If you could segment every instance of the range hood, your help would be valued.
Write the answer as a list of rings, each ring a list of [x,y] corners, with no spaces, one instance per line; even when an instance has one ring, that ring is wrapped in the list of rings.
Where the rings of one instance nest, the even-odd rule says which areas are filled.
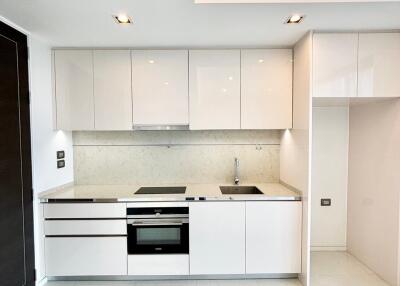
[[[161,125],[143,124],[134,124],[133,126],[133,130],[175,130],[189,130],[189,125],[179,125],[181,124],[173,125],[167,125],[159,124]]]

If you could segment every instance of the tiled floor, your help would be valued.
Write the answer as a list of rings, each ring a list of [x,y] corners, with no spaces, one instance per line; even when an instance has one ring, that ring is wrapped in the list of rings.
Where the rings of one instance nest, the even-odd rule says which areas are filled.
[[[368,268],[351,255],[345,252],[312,252],[311,259],[311,286],[390,286],[381,279]]]
[[[311,286],[389,286],[369,269],[351,255],[345,252],[313,252],[311,256]],[[74,281],[69,282],[53,281],[48,282],[43,286],[301,286],[300,282],[296,279],[251,279],[247,280],[191,280],[169,281],[117,281],[113,282],[91,281],[86,281],[82,282]]]

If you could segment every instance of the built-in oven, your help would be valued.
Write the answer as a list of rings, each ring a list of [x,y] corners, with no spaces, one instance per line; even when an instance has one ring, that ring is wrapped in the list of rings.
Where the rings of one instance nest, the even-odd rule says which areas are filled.
[[[152,207],[140,208],[127,208],[127,216],[128,254],[132,255],[137,254],[189,254],[189,207],[164,207],[156,208]]]

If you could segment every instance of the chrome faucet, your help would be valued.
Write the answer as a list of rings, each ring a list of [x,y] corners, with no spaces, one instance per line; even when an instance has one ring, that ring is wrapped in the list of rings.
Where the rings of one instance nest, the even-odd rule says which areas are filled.
[[[235,158],[235,172],[234,183],[235,185],[239,185],[240,180],[239,177],[239,159],[237,158]]]

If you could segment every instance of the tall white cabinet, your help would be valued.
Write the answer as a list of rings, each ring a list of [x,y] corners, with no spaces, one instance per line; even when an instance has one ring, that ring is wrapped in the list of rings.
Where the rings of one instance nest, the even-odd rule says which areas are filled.
[[[190,204],[190,214],[189,218],[190,224],[190,275],[209,274],[245,274],[245,202],[200,202]]]
[[[190,129],[194,130],[231,129],[240,129],[240,50],[189,50],[189,90],[190,112]]]
[[[188,50],[132,50],[132,75],[133,97],[133,122],[134,126],[149,125],[189,125],[188,84]]]
[[[245,49],[241,51],[241,129],[284,129],[292,127],[292,68],[293,62],[291,49]]]
[[[400,33],[359,33],[358,80],[358,93],[360,97],[400,97],[400,91]]]
[[[58,50],[53,52],[53,90],[55,94],[56,124],[58,129],[69,130],[94,130],[95,121],[94,114],[93,68],[93,51],[89,50]]]
[[[93,55],[94,79],[93,83],[94,87],[95,130],[132,130],[132,108],[131,85],[131,75],[130,54],[130,50],[94,50]]]

